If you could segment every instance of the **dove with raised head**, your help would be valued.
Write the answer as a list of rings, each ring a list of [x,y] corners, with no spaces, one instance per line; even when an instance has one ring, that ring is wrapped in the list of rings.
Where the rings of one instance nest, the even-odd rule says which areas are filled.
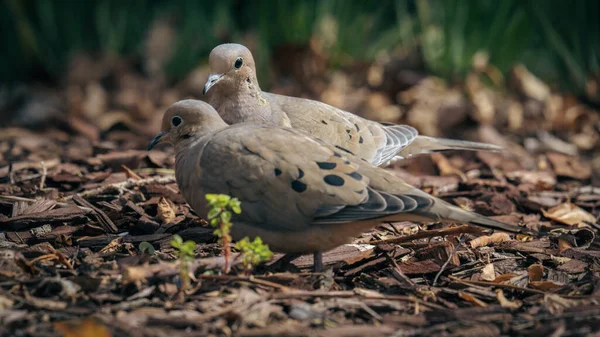
[[[383,165],[391,161],[415,155],[449,150],[500,151],[501,147],[489,144],[457,140],[445,139],[422,136],[412,127],[404,125],[383,124],[363,118],[351,113],[317,101],[268,93],[261,90],[257,78],[255,64],[252,54],[245,46],[238,44],[222,44],[213,49],[209,57],[211,73],[204,88],[207,100],[218,112],[225,122],[232,124],[247,122],[270,124],[297,129],[305,132],[314,137],[322,139],[346,152],[354,154],[377,166]]]
[[[353,155],[347,154],[326,142],[294,129],[271,125],[248,123],[228,125],[210,105],[202,101],[184,100],[173,105],[165,112],[162,122],[162,129],[149,146],[151,150],[158,142],[167,141],[174,145],[176,154],[176,179],[183,196],[199,216],[206,217],[206,193],[226,194],[241,200],[242,213],[233,217],[232,235],[234,239],[260,236],[273,251],[297,254],[315,253],[315,268],[320,269],[321,253],[346,243],[380,223],[402,221],[428,222],[442,220],[465,223],[512,232],[521,232],[520,227],[502,223],[452,205],[411,186],[386,170],[375,166]]]

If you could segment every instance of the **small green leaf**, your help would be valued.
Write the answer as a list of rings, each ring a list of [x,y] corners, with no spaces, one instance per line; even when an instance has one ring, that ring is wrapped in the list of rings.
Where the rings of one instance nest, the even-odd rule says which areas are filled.
[[[207,215],[209,220],[217,217],[221,211],[221,209],[217,208],[211,208],[208,213],[208,215]]]
[[[151,243],[144,241],[140,243],[138,247],[140,252],[142,253],[146,253],[151,254],[149,255],[155,254],[155,249]]]
[[[225,223],[230,223],[231,219],[232,216],[230,212],[226,211],[220,214],[221,221]]]
[[[187,251],[193,252],[196,246],[196,243],[193,241],[189,240],[184,243],[183,248]]]
[[[176,248],[178,248],[182,246],[183,242],[183,240],[179,235],[175,234],[172,238],[171,241],[171,245]]]

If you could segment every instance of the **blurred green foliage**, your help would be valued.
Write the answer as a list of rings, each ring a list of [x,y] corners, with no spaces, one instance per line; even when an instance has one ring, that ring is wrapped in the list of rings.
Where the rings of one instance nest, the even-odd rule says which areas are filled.
[[[541,76],[577,93],[584,92],[587,79],[600,76],[600,30],[598,19],[600,4],[597,0],[579,0],[574,2],[551,0],[544,2],[533,0],[387,0],[373,1],[319,0],[222,0],[218,1],[184,0],[177,1],[159,0],[3,0],[0,4],[0,34],[4,47],[0,75],[4,80],[27,79],[43,74],[52,78],[59,78],[71,56],[79,50],[144,58],[144,42],[149,28],[157,18],[168,18],[175,30],[175,48],[164,68],[170,81],[181,79],[194,67],[204,62],[211,49],[219,43],[234,41],[253,41],[259,70],[266,69],[273,49],[284,44],[307,45],[312,38],[320,39],[332,67],[342,66],[358,60],[372,60],[380,51],[420,50],[428,70],[447,79],[460,81],[471,68],[473,55],[479,51],[486,51],[493,65],[504,72],[520,61]]]

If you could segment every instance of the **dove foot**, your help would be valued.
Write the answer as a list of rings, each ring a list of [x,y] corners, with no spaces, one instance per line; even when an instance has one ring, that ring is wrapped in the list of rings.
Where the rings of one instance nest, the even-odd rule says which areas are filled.
[[[324,269],[323,260],[323,256],[322,252],[315,252],[313,256],[314,256],[314,263],[313,261],[314,268],[314,272],[316,272],[318,273],[323,271]]]

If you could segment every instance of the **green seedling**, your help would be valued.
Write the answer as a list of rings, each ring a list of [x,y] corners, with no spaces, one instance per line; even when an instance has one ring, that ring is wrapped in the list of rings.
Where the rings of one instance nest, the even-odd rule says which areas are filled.
[[[181,264],[180,274],[182,281],[182,290],[188,289],[190,284],[189,271],[189,263],[194,257],[194,251],[196,247],[196,242],[189,240],[184,242],[182,238],[178,234],[174,234],[171,240],[171,245],[177,252],[179,260]]]
[[[156,254],[155,253],[155,249],[152,244],[146,241],[144,241],[139,244],[138,248],[141,254],[146,253],[150,255]]]
[[[208,219],[212,227],[215,227],[214,234],[219,238],[219,242],[223,247],[223,252],[225,259],[225,273],[229,273],[230,267],[229,263],[231,252],[230,244],[232,240],[230,233],[232,213],[239,214],[241,213],[241,204],[239,200],[223,194],[206,194],[205,197],[209,206]]]
[[[273,257],[273,253],[272,253],[267,245],[263,243],[261,238],[257,237],[251,242],[248,237],[246,237],[236,243],[235,248],[242,253],[242,261],[245,271],[248,273],[255,267],[260,263],[268,261]]]

